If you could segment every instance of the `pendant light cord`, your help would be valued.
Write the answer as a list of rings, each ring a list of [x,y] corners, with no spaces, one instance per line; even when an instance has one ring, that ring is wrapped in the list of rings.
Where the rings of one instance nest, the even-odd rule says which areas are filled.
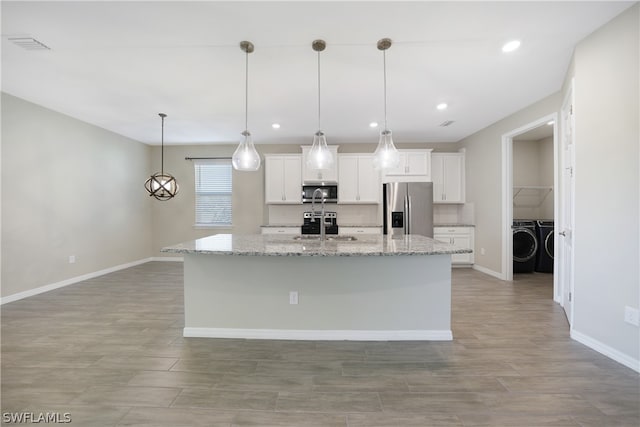
[[[162,114],[161,117],[161,165],[161,175],[164,175],[164,170],[163,166],[164,162],[164,120],[165,118]]]
[[[320,80],[321,82],[320,73],[320,51],[317,52],[318,58],[318,67],[317,65],[318,71],[318,128],[319,132],[321,129],[321,125],[320,127],[321,121],[321,102],[320,98],[321,94]]]
[[[245,133],[248,129],[248,69],[249,71],[248,64],[248,58],[249,52],[245,51],[246,56],[245,77],[246,75],[245,82]]]
[[[383,50],[383,65],[384,87],[384,128],[385,132],[388,128],[387,127],[387,98],[386,67],[386,50]]]

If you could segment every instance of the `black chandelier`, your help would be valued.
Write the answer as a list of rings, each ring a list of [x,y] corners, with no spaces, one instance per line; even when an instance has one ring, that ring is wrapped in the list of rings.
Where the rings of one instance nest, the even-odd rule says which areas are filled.
[[[145,183],[145,187],[150,196],[162,201],[168,200],[174,197],[178,193],[179,187],[175,178],[170,174],[164,172],[164,120],[167,114],[159,113],[162,121],[161,158],[161,172],[153,174]]]

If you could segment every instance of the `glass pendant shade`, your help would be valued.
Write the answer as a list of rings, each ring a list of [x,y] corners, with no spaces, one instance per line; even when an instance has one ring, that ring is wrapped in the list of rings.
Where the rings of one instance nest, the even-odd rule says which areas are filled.
[[[320,54],[326,47],[325,41],[320,39],[312,41],[312,47],[315,52],[317,52],[317,67],[318,89],[318,131],[314,134],[312,146],[307,155],[305,162],[307,168],[313,170],[326,170],[331,169],[334,163],[334,159],[332,154],[327,145],[325,134],[320,128],[321,118],[321,105],[320,74]]]
[[[324,170],[331,169],[334,163],[333,156],[327,145],[326,138],[323,132],[320,129],[314,136],[312,147],[307,154],[306,163],[307,168],[317,170]]]
[[[254,45],[248,41],[242,41],[240,44],[241,51],[245,52],[245,130],[241,133],[244,137],[243,141],[237,147],[232,157],[232,165],[235,170],[242,171],[256,171],[260,168],[261,160],[259,155],[254,145],[251,134],[248,130],[248,84],[249,78],[248,55],[254,51]]]
[[[385,129],[380,133],[380,137],[378,145],[374,153],[373,165],[375,169],[379,170],[384,169],[390,169],[398,167],[400,163],[400,155],[393,142],[391,130]]]
[[[244,139],[237,147],[232,157],[232,165],[235,170],[244,171],[256,171],[260,168],[261,162],[260,156],[254,146],[250,132],[246,131],[242,132]]]
[[[387,95],[386,72],[386,50],[390,48],[392,44],[391,39],[383,38],[378,41],[377,48],[383,52],[383,69],[384,101],[384,130],[380,132],[380,137],[378,145],[374,153],[373,165],[375,169],[380,170],[394,168],[398,167],[400,163],[400,155],[393,142],[392,133],[387,126]]]
[[[178,193],[179,189],[176,179],[172,175],[160,172],[153,175],[145,182],[145,187],[152,197],[154,197],[159,200],[164,201],[171,199]]]

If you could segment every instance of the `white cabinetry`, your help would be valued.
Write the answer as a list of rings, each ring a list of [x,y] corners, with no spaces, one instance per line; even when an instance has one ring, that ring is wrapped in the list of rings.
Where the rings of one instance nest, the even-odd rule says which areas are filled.
[[[373,155],[349,154],[342,154],[338,156],[338,202],[341,204],[376,204],[380,203],[381,186],[379,172],[373,168]]]
[[[308,169],[306,166],[306,161],[307,155],[311,148],[311,146],[302,146],[302,179],[304,183],[332,182],[336,182],[338,179],[338,159],[337,155],[338,145],[333,145],[328,147],[333,156],[334,162],[331,169],[323,170]]]
[[[292,235],[296,235],[301,234],[301,226],[296,227],[290,226],[275,227],[271,226],[269,227],[261,227],[261,234]]]
[[[301,177],[301,154],[284,154],[282,155],[265,155],[265,204],[302,204],[301,191],[301,186],[302,182]]]
[[[431,175],[433,182],[433,189],[434,203],[447,203],[452,204],[465,202],[465,162],[464,153],[431,153]]]
[[[434,239],[442,242],[451,244],[457,247],[474,250],[474,227],[434,227]],[[457,254],[452,254],[452,264],[457,265],[465,265],[474,263],[474,254],[473,253]]]
[[[431,181],[431,149],[412,149],[410,150],[398,150],[400,154],[400,165],[396,168],[386,170],[383,177],[383,182],[427,182]]]
[[[382,227],[370,226],[369,227],[365,226],[360,227],[354,226],[339,226],[339,235],[350,235],[354,236],[361,235],[378,235],[382,234]]]

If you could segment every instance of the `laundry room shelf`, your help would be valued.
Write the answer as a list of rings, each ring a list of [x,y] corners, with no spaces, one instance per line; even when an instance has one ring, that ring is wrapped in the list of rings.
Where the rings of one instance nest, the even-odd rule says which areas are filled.
[[[552,191],[554,187],[548,186],[514,186],[513,191],[513,207],[538,207],[542,205],[547,197]]]

